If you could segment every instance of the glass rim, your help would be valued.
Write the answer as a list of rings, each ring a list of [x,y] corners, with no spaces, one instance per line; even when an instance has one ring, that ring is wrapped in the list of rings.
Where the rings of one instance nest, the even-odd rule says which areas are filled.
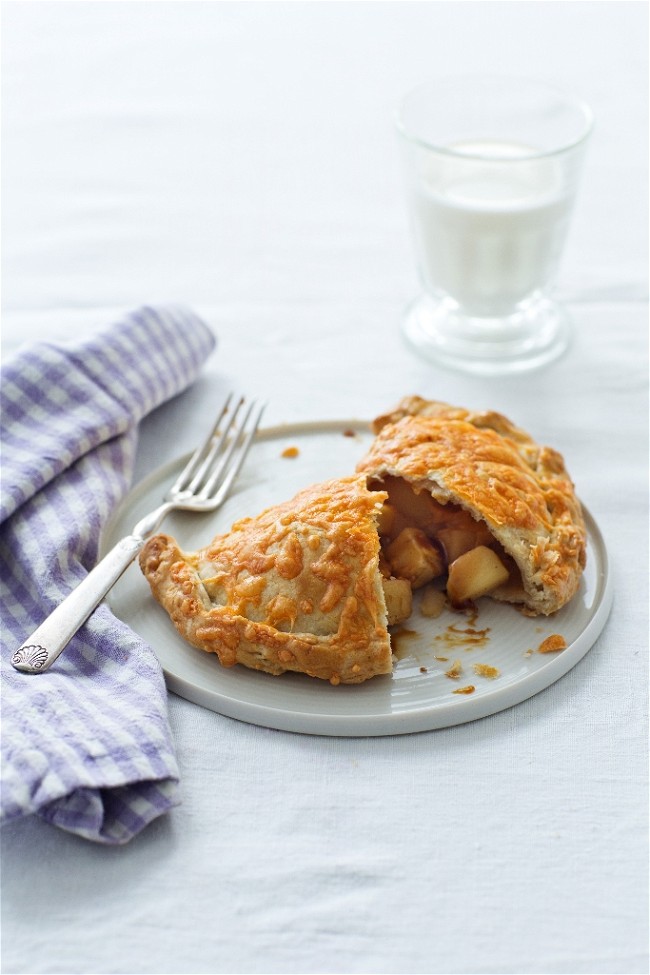
[[[501,165],[509,163],[518,163],[560,155],[578,147],[587,140],[594,127],[594,114],[587,102],[561,87],[548,82],[520,76],[484,75],[477,74],[442,78],[437,81],[433,79],[422,82],[405,93],[394,111],[394,124],[400,136],[407,142],[425,149],[451,158],[469,161],[497,162]],[[494,82],[532,85],[561,97],[571,106],[578,109],[583,119],[583,127],[577,136],[555,148],[546,150],[532,150],[528,153],[511,157],[499,157],[484,153],[455,149],[416,135],[409,131],[403,120],[403,111],[407,100],[417,92],[439,85]]]

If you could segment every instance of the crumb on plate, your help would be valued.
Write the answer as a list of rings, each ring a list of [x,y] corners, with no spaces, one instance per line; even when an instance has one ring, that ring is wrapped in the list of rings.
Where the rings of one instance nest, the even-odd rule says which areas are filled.
[[[500,676],[500,671],[495,667],[490,665],[479,663],[473,665],[474,672],[479,676],[490,679],[494,679]]]
[[[462,665],[460,660],[455,660],[451,667],[445,672],[445,676],[452,679],[458,679],[461,674],[463,670]]]
[[[552,634],[545,639],[538,647],[538,652],[541,653],[557,652],[566,649],[567,643],[564,637],[558,634]]]

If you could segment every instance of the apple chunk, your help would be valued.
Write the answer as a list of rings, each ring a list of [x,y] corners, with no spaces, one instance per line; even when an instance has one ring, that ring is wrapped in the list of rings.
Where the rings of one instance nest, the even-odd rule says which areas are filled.
[[[413,588],[418,588],[444,572],[444,564],[440,552],[420,529],[409,527],[402,530],[398,536],[386,548],[386,556],[390,564],[394,575],[407,580]]]
[[[404,579],[390,578],[381,580],[386,605],[387,617],[387,625],[391,626],[404,622],[412,613],[412,591],[409,582]]]
[[[440,524],[444,516],[445,509],[433,499],[430,493],[424,489],[419,491],[414,489],[408,482],[398,477],[388,477],[384,485],[389,495],[389,502],[401,516],[402,524],[407,523],[432,534]],[[393,527],[393,534],[397,535],[397,531]]]
[[[460,556],[476,547],[477,543],[477,533],[474,529],[455,528],[443,528],[438,531],[437,538],[442,545],[449,565]]]
[[[420,613],[424,616],[430,618],[436,618],[440,616],[445,606],[446,600],[445,593],[432,585],[428,585],[423,589],[422,596],[420,603]]]
[[[490,592],[509,580],[509,571],[495,552],[491,549],[481,545],[459,556],[449,567],[449,573],[447,585],[447,594],[453,605],[460,605],[465,602],[476,599]]]

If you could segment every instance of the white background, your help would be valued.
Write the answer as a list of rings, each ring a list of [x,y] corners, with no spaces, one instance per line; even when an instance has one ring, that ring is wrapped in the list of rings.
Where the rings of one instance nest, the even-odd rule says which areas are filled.
[[[647,651],[647,4],[639,2],[83,2],[3,3],[3,354],[34,338],[71,338],[142,302],[185,301],[204,314],[219,336],[219,347],[196,386],[143,423],[137,479],[171,457],[232,386],[269,397],[268,422],[373,415],[412,392],[475,408],[496,408],[563,452],[580,493],[607,537],[616,581],[615,606],[607,628],[587,657],[559,683],[515,709],[450,730],[374,740],[312,738],[247,726],[170,696],[170,714],[182,776],[184,804],[123,849],[97,848],[34,820],[3,830],[3,972],[288,973],[634,973],[647,971],[646,655]],[[480,71],[542,78],[572,89],[591,104],[597,120],[557,289],[576,322],[574,344],[563,361],[520,380],[471,380],[418,361],[400,341],[399,319],[418,289],[404,209],[391,113],[402,92],[424,79]]]

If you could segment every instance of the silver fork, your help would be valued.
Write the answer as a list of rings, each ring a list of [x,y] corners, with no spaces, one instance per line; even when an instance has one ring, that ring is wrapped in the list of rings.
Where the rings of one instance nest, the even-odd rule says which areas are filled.
[[[156,532],[166,515],[174,509],[205,512],[216,510],[225,500],[250,448],[265,406],[254,401],[247,405],[242,396],[231,410],[232,394],[229,394],[207,438],[196,450],[159,507],[138,522],[130,535],[120,540],[83,580],[12,655],[11,662],[16,670],[29,673],[41,673],[49,669],[77,632],[142,549],[147,538]]]

